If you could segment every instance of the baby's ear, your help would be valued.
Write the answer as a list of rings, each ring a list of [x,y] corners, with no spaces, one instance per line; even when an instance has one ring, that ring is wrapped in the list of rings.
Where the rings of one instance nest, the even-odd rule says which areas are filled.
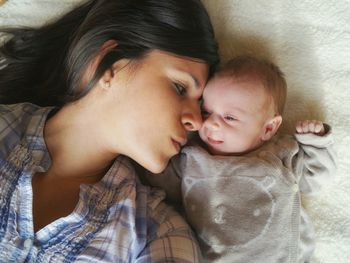
[[[280,115],[278,115],[274,117],[267,120],[264,126],[263,131],[261,138],[262,141],[267,141],[271,139],[276,133],[282,122],[282,116]]]

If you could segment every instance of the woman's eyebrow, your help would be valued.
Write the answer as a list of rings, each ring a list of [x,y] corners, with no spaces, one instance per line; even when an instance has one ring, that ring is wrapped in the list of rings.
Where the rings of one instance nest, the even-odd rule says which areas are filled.
[[[191,77],[193,82],[194,82],[194,85],[196,89],[199,89],[200,85],[199,81],[198,80],[194,75],[190,74]]]
[[[200,83],[196,76],[195,76],[189,72],[185,71],[181,69],[176,69],[178,68],[171,70],[174,71],[178,76],[179,77],[186,79],[187,82],[191,82],[193,85],[195,89],[200,89]]]
[[[188,79],[191,83],[192,81],[192,84],[196,90],[200,89],[200,83],[199,81],[193,74],[189,73],[185,73],[186,77],[186,79]]]

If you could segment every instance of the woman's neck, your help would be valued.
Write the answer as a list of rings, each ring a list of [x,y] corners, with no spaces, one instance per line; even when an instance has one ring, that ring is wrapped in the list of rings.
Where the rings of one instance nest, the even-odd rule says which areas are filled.
[[[98,132],[97,125],[91,119],[90,114],[75,104],[71,104],[64,107],[47,121],[44,130],[44,137],[52,162],[48,171],[48,175],[57,177],[58,176],[68,179],[68,178],[80,181],[83,183],[93,183],[99,181],[110,167],[117,154],[109,151],[107,147],[103,147],[99,140],[101,136]]]

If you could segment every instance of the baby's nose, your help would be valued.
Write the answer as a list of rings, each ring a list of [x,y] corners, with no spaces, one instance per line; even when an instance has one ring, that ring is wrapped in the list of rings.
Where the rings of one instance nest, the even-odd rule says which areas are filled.
[[[219,129],[220,127],[220,125],[218,117],[213,114],[211,114],[205,121],[203,125],[204,125],[208,128],[215,130]]]

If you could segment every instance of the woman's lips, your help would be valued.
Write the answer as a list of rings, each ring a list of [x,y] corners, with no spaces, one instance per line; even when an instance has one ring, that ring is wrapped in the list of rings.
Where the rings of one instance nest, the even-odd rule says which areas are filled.
[[[212,144],[213,145],[217,145],[223,143],[223,141],[219,140],[215,140],[209,137],[207,137],[208,141],[208,143]]]

